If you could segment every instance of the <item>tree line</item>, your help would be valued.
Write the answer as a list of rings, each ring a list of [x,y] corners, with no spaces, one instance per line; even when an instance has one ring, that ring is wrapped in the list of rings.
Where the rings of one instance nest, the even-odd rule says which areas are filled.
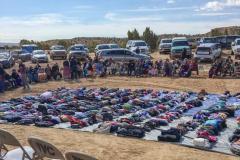
[[[159,43],[159,39],[157,35],[149,28],[151,27],[146,27],[146,28],[141,36],[140,37],[139,33],[136,28],[134,30],[130,31],[130,30],[127,32],[128,40],[144,40],[150,47],[152,51],[156,50]]]

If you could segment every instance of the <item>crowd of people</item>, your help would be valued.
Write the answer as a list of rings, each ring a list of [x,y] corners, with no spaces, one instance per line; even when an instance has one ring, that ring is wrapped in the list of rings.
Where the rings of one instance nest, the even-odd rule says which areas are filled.
[[[227,76],[236,77],[240,76],[240,63],[238,62],[234,62],[231,57],[230,55],[227,59],[218,59],[214,62],[209,71],[209,78],[219,77],[223,77]]]
[[[160,76],[169,77],[190,77],[194,71],[198,76],[199,72],[198,61],[194,59],[186,59],[176,60],[170,61],[169,59],[153,61],[136,61],[120,62],[116,62],[110,59],[109,60],[101,61],[96,57],[94,59],[88,58],[88,60],[81,62],[76,59],[76,57],[73,57],[69,60],[65,60],[62,65],[62,68],[57,62],[51,66],[48,64],[44,68],[38,63],[34,66],[27,67],[24,63],[20,62],[19,63],[18,69],[13,69],[10,74],[6,72],[0,63],[0,92],[4,92],[6,90],[17,88],[22,86],[25,89],[30,89],[29,84],[53,80],[73,80],[79,82],[79,78],[90,78],[112,76],[118,76],[141,77],[156,77]],[[235,65],[230,56],[225,60],[217,60],[212,66],[209,71],[209,77],[211,78],[217,76],[225,76],[229,74],[231,76],[235,74],[235,70],[237,70],[240,65],[236,62]]]

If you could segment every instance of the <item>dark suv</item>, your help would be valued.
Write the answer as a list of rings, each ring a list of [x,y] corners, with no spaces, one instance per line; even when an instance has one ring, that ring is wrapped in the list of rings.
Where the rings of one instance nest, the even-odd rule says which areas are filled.
[[[145,54],[137,54],[127,49],[123,49],[119,48],[121,49],[110,49],[102,50],[98,52],[99,59],[104,61],[105,60],[112,59],[114,61],[120,61],[127,62],[131,60],[137,61],[140,60],[149,60],[150,58],[150,56]]]

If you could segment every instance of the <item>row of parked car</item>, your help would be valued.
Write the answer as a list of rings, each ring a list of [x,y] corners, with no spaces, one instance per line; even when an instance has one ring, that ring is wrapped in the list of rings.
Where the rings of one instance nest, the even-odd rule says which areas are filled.
[[[55,45],[51,47],[49,51],[40,50],[36,44],[30,44],[26,45],[22,45],[20,50],[8,51],[3,48],[0,48],[0,63],[2,63],[5,68],[9,68],[13,66],[16,60],[20,60],[24,62],[28,61],[32,61],[32,63],[40,62],[41,63],[46,63],[49,61],[49,57],[53,60],[60,59],[64,60],[68,58],[75,57],[80,60],[85,60],[89,55],[89,50],[87,46],[83,44],[76,44],[71,46],[67,49],[61,45]],[[132,40],[127,43],[127,48],[122,48],[117,44],[101,44],[97,45],[95,49],[95,53],[100,59],[104,60],[111,59],[117,61],[124,61],[146,59],[150,59],[149,52],[149,47],[146,42],[139,40]]]
[[[159,50],[160,54],[163,53],[170,53],[170,57],[173,58],[178,58],[182,56],[183,52],[185,52],[186,56],[189,57],[193,56],[197,59],[201,61],[205,61],[205,60],[209,61],[213,61],[217,58],[221,56],[222,50],[222,49],[227,48],[228,48],[230,42],[230,45],[232,49],[232,54],[234,54],[236,59],[240,56],[240,36],[227,36],[229,37],[225,37],[227,41],[226,43],[223,43],[223,37],[221,40],[220,37],[206,37],[202,38],[198,41],[194,41],[196,42],[190,40],[185,37],[181,37],[170,39],[162,39],[159,46]],[[192,49],[196,44],[196,49],[195,54],[192,54]]]

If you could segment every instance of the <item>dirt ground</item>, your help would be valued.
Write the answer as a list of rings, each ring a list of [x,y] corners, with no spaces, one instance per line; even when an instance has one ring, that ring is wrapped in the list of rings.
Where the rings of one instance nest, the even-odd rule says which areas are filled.
[[[27,137],[34,136],[42,138],[54,144],[63,152],[70,150],[75,150],[92,155],[101,160],[121,160],[125,159],[130,160],[203,160],[207,159],[212,160],[240,160],[240,157],[227,156],[227,155],[203,151],[175,145],[167,143],[155,142],[141,140],[135,139],[123,138],[110,135],[95,134],[91,133],[67,130],[46,128],[38,128],[31,126],[25,126],[5,125],[1,124],[0,127],[9,131],[15,135],[23,144],[27,145]],[[69,87],[74,88],[86,86],[87,87],[97,88],[101,87],[122,88],[129,88],[133,89],[140,88],[150,88],[156,90],[162,89],[184,91],[198,91],[204,88],[207,92],[216,93],[222,93],[227,90],[235,93],[240,91],[240,79],[208,79],[205,72],[202,72],[199,77],[195,75],[191,78],[165,78],[161,77],[145,78],[112,77],[104,78],[99,78],[92,80],[81,79],[81,83],[60,81],[56,82],[41,83],[31,86],[31,92],[25,92],[20,88],[16,90],[7,92],[0,96],[0,101],[6,100],[10,98],[19,97],[31,94],[31,95],[41,93],[47,90],[55,89],[59,87]],[[154,54],[155,58],[159,56],[158,54]]]

